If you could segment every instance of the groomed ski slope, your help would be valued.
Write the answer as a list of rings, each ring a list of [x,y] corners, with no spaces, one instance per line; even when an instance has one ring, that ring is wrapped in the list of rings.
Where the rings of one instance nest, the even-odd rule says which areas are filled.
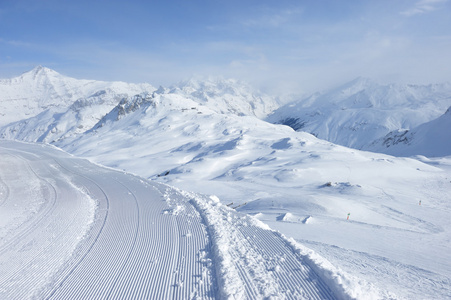
[[[350,289],[351,283],[332,268],[325,268],[315,256],[278,233],[267,228],[254,218],[241,214],[221,204],[217,198],[184,192],[128,174],[94,165],[86,160],[75,158],[51,146],[5,141],[0,142],[0,299],[197,299],[259,299],[273,296],[278,299],[345,299],[359,296],[358,289]],[[371,296],[370,291],[362,291],[362,295]]]

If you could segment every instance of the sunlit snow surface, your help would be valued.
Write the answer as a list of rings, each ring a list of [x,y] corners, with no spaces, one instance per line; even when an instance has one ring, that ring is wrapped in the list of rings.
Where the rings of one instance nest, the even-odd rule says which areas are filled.
[[[2,235],[0,241],[0,299],[106,299],[194,299],[253,299],[273,297],[279,299],[330,299],[368,296],[377,297],[379,292],[371,284],[360,282],[335,268],[328,262],[311,251],[278,233],[273,231],[256,219],[236,211],[220,203],[219,198],[181,191],[125,173],[96,166],[85,160],[72,157],[59,150],[47,146],[0,141],[1,165],[1,191]]]
[[[0,299],[95,297],[126,298],[197,298],[306,298],[314,294],[319,298],[389,299],[451,299],[451,157],[419,157],[399,158],[341,147],[284,126],[270,124],[255,118],[272,110],[273,102],[229,81],[202,83],[189,81],[177,88],[156,90],[149,86],[107,85],[103,83],[74,81],[44,68],[37,68],[21,77],[0,82],[6,86],[1,114],[2,122],[18,121],[0,129],[1,138],[51,143],[70,153],[121,171],[107,170],[48,147],[2,142],[0,161]],[[438,128],[433,120],[412,130],[415,140],[424,132],[433,143],[419,145],[446,150],[448,129]],[[345,138],[369,142],[375,138],[356,129],[365,127],[361,120],[351,118]],[[436,110],[433,104],[412,114],[430,120],[443,113],[449,105]],[[374,100],[372,93],[360,93],[347,104],[356,104],[361,118],[367,96]],[[411,94],[409,89],[395,89],[398,100]],[[121,95],[129,91],[145,92],[138,96]],[[438,95],[445,103],[450,98],[440,90]],[[432,86],[423,89],[427,95],[434,95]],[[58,97],[68,98],[59,106]],[[268,225],[279,232],[266,230]]]
[[[78,138],[66,140],[56,144],[72,153],[89,158],[98,163],[125,170],[187,190],[217,195],[222,203],[254,216],[265,223],[315,250],[342,269],[380,287],[389,294],[393,293],[402,298],[439,298],[450,297],[451,258],[450,247],[451,177],[446,158],[435,164],[426,164],[414,159],[399,158],[341,147],[284,126],[269,124],[255,118],[216,114],[203,105],[187,110],[179,98],[168,95],[161,95],[152,100],[156,105],[145,106],[119,119],[106,119],[101,127]]]
[[[10,79],[0,79],[0,93],[1,97],[0,106],[0,126],[16,121],[32,117],[46,110],[51,110],[60,113],[72,105],[77,109],[77,107],[83,106],[84,102],[89,102],[89,106],[97,106],[97,111],[91,111],[94,116],[101,114],[105,108],[101,108],[99,104],[111,108],[125,95],[132,95],[146,91],[152,91],[156,89],[149,84],[131,84],[123,82],[107,82],[92,80],[80,80],[64,76],[53,70],[40,66],[32,70],[21,75]]]
[[[56,144],[72,153],[89,158],[96,162],[176,186],[185,190],[217,195],[222,203],[252,215],[265,223],[315,250],[343,270],[376,285],[386,291],[385,297],[395,294],[402,298],[439,298],[450,297],[451,258],[450,251],[451,177],[446,158],[434,164],[426,164],[414,159],[400,158],[349,149],[319,140],[308,134],[294,131],[286,126],[272,125],[252,117],[215,114],[204,105],[188,109],[192,105],[173,95],[158,95],[153,100],[153,105],[146,105],[120,118],[106,118],[100,127],[78,138],[65,140]]]

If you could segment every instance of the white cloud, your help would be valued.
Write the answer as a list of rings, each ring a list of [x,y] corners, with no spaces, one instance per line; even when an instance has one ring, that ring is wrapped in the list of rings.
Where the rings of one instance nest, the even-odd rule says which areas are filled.
[[[412,16],[420,14],[431,12],[436,10],[441,6],[439,5],[445,3],[449,0],[422,0],[417,2],[416,2],[414,6],[406,10],[401,12],[402,15],[408,16]]]
[[[297,7],[296,8],[286,9],[280,10],[275,12],[273,7],[271,10],[266,11],[259,15],[245,20],[241,22],[245,27],[256,28],[278,28],[282,26],[290,23],[290,22],[298,20],[304,12],[304,8]]]

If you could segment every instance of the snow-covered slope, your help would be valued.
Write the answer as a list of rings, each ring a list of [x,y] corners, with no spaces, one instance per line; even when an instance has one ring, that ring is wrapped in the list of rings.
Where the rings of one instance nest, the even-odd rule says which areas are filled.
[[[404,156],[423,155],[429,157],[451,156],[451,106],[443,115],[436,119],[418,126],[410,130],[400,131],[395,131],[391,132],[384,137],[376,141],[364,149],[371,151],[379,152],[399,156]]]
[[[438,84],[425,86],[392,84],[388,85],[381,85],[365,78],[359,78],[347,84],[322,94],[316,94],[302,100],[283,106],[266,119],[273,123],[278,123],[288,125],[297,130],[309,132],[320,138],[342,145],[359,149],[368,144],[394,130],[410,129],[436,118],[442,114],[451,104],[451,84]]]
[[[100,92],[85,98],[81,98],[77,100],[68,107],[54,107],[48,108],[33,117],[11,123],[0,128],[0,137],[7,139],[16,139],[24,141],[50,143],[66,137],[80,134],[90,129],[113,108],[123,99],[127,99],[127,94],[117,95],[106,95],[106,93]],[[106,102],[104,98],[107,98]]]
[[[314,249],[348,272],[384,287],[385,297],[394,294],[407,298],[441,298],[450,296],[450,275],[449,237],[451,225],[447,215],[451,208],[446,200],[451,197],[450,172],[410,159],[403,159],[345,148],[318,139],[307,133],[294,131],[286,126],[274,125],[250,116],[238,116],[231,114],[219,114],[208,107],[191,101],[177,94],[155,93],[147,97],[134,97],[123,102],[97,124],[94,130],[56,142],[56,145],[78,156],[85,157],[98,163],[131,172],[190,191],[217,195],[223,203],[255,216],[264,222]],[[349,212],[352,219],[345,220]],[[419,282],[419,278],[428,278]]]
[[[56,112],[64,111],[76,101],[93,105],[103,104],[108,106],[108,112],[117,103],[119,98],[129,95],[133,95],[147,91],[152,91],[156,89],[149,84],[131,84],[123,82],[107,82],[92,80],[80,80],[64,76],[53,70],[39,66],[32,70],[12,79],[0,79],[0,126],[32,117],[46,110],[51,109]]]
[[[217,198],[188,193],[125,173],[106,169],[47,146],[1,141],[0,146],[0,179],[0,225],[0,263],[2,267],[0,274],[0,299],[224,299],[349,299],[353,297],[378,297],[377,290],[344,274],[318,255],[268,228],[257,220],[237,212],[219,203]]]
[[[297,251],[304,251],[300,243],[320,253],[336,266],[382,289],[377,298],[388,299],[442,299],[451,297],[450,230],[451,162],[445,158],[434,160],[423,159],[427,164],[413,159],[399,158],[346,148],[316,138],[308,133],[295,131],[288,126],[276,125],[258,119],[242,105],[232,108],[223,108],[219,98],[211,97],[206,100],[180,88],[167,89],[161,88],[157,91],[123,98],[91,128],[59,137],[56,132],[45,136],[47,140],[73,154],[107,166],[131,172],[145,178],[169,184],[187,191],[212,195],[203,202],[194,201],[197,211],[204,212],[204,220],[213,220],[209,226],[222,228],[222,221],[237,224],[242,220],[235,213],[228,214],[224,204],[255,217],[294,240],[286,245]],[[227,248],[236,243],[233,238],[231,243],[223,242],[220,247],[228,262],[237,261],[238,253],[255,267],[259,264],[245,248]],[[362,282],[346,290],[352,291],[354,298],[365,299],[372,287]],[[47,124],[59,123],[78,124],[66,118],[72,114],[67,110],[60,115],[51,113]],[[336,272],[329,272],[329,267],[316,270],[327,280],[337,281]],[[273,265],[266,265],[268,272],[280,272],[280,276],[291,276],[279,268],[276,259]],[[218,238],[237,237],[244,233],[218,230]],[[361,86],[355,82],[347,90],[350,96],[369,84],[362,81]],[[249,274],[240,265],[232,273],[247,280]],[[17,123],[1,130],[10,139],[18,137],[12,129]],[[31,125],[22,132],[22,139],[34,134]],[[218,206],[219,217],[208,219],[207,214]],[[249,243],[260,243],[249,229]],[[365,107],[363,98],[356,97],[356,106]],[[264,275],[254,280],[261,283],[268,277]],[[267,292],[263,283],[257,290]],[[256,219],[246,217],[246,225]],[[426,99],[420,107],[428,107]],[[444,93],[441,101],[448,101]],[[36,134],[30,141],[43,135]],[[343,285],[356,283],[345,281]],[[306,107],[314,104],[305,102]],[[244,232],[247,226],[242,222]],[[313,260],[313,254],[307,260]]]

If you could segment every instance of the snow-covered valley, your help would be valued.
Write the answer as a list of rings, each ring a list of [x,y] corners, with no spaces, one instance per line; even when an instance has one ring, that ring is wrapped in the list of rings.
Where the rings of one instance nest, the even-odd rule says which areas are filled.
[[[141,91],[128,93],[92,91],[59,107],[36,106],[35,115],[27,119],[17,112],[15,117],[1,123],[0,136],[5,139],[50,143],[75,156],[69,156],[48,146],[1,141],[0,180],[2,225],[0,229],[1,265],[8,264],[9,272],[1,275],[1,293],[8,298],[65,298],[72,296],[124,298],[274,298],[439,299],[451,298],[451,158],[419,156],[404,158],[346,148],[283,125],[273,124],[260,120],[277,107],[279,101],[266,95],[254,93],[246,86],[230,80],[203,83],[191,81],[172,88],[155,89],[149,85]],[[412,121],[426,105],[430,106],[422,124],[438,117],[450,98],[442,86],[440,101],[429,104],[422,98],[423,105],[407,118]],[[0,93],[3,110],[15,112],[18,108],[10,108],[8,94]],[[349,139],[373,139],[357,130]],[[40,271],[43,275],[34,284],[16,278],[34,278]],[[79,157],[113,168],[119,172],[92,165]],[[68,209],[68,204],[74,207],[61,225],[60,218]],[[46,267],[45,261],[52,252],[55,263]],[[449,139],[435,145],[445,149]],[[61,226],[69,228],[65,232],[51,229]],[[363,116],[357,109],[355,122]],[[82,281],[91,287],[81,290]],[[356,98],[361,104],[365,92]],[[29,266],[37,266],[28,274]]]

